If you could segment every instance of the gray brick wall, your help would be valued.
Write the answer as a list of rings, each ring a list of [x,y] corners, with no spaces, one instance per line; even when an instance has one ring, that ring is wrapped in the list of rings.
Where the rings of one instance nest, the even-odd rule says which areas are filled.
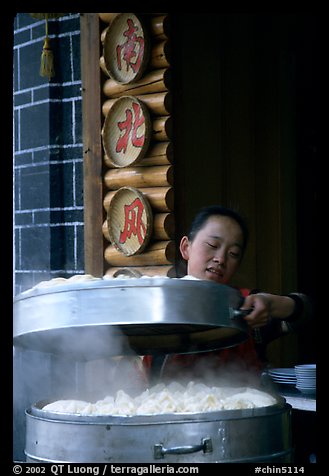
[[[39,75],[40,61],[45,31],[45,21],[33,19],[28,13],[17,13],[14,22],[14,257],[14,293],[19,293],[40,281],[59,276],[67,277],[84,272],[83,233],[83,165],[82,142],[80,44],[80,13],[68,13],[56,20],[49,20],[49,36],[54,56],[55,76],[49,81]]]

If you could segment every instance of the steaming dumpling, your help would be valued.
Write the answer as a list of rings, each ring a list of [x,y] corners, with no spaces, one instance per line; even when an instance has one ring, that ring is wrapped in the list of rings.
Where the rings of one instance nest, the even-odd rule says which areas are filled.
[[[157,402],[160,408],[160,413],[172,413],[176,411],[176,402],[172,395],[167,390],[160,393],[157,399]]]
[[[43,410],[47,411],[56,412],[67,413],[71,414],[80,413],[82,409],[86,407],[89,403],[84,401],[78,400],[59,400],[54,402],[53,402],[44,406]]]
[[[67,279],[68,284],[69,283],[76,282],[93,281],[97,280],[101,280],[103,278],[96,277],[89,274],[84,274],[80,275],[74,275]]]
[[[136,414],[138,415],[159,414],[164,413],[160,404],[154,399],[152,400],[147,400],[137,407]]]
[[[263,407],[275,404],[276,402],[275,398],[270,395],[263,392],[257,391],[256,389],[246,388],[245,391],[236,394],[231,396],[227,397],[223,402],[224,409],[230,410],[231,409],[235,409],[254,408]]]
[[[133,399],[127,394],[124,391],[120,390],[117,393],[115,401],[115,415],[131,415],[135,414],[136,406]]]
[[[94,404],[90,403],[86,403],[86,405],[82,406],[80,408],[78,413],[82,415],[92,415],[94,412]]]
[[[47,281],[42,281],[34,286],[34,288],[41,288],[54,286],[59,284],[63,284],[67,282],[67,279],[63,277],[58,277]]]
[[[112,396],[108,396],[106,397],[102,400],[97,401],[95,404],[96,405],[114,405],[115,401],[114,402],[114,397]]]
[[[209,387],[204,384],[191,382],[185,387],[177,382],[173,382],[167,386],[162,383],[154,386],[134,398],[130,396],[122,390],[117,391],[115,397],[109,396],[94,403],[77,400],[60,400],[47,405],[42,409],[57,412],[86,415],[112,415],[123,416],[172,413],[197,413],[224,410],[231,410],[263,407],[276,404],[275,398],[265,392],[249,387]]]
[[[91,275],[89,274],[83,274],[79,275],[74,275],[69,278],[59,277],[53,278],[49,280],[45,281],[42,281],[34,286],[32,289],[41,288],[45,288],[59,285],[60,284],[70,284],[76,282],[93,281],[103,279]]]
[[[96,415],[113,415],[115,410],[115,406],[114,403],[102,403],[100,404],[95,404],[93,408],[93,414]]]

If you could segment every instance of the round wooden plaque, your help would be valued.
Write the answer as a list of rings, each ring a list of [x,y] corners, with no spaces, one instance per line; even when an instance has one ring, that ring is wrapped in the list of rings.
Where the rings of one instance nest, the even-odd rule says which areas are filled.
[[[123,96],[115,101],[107,114],[102,131],[102,138],[104,150],[111,164],[117,167],[125,167],[133,164],[141,160],[145,155],[148,149],[150,141],[152,129],[151,121],[148,109],[144,103],[132,96]]]
[[[136,189],[131,187],[122,187],[114,195],[110,203],[107,215],[107,221],[109,234],[112,244],[125,255],[129,256],[141,253],[148,244],[153,228],[153,219],[151,206],[143,194]]]
[[[138,278],[142,276],[142,273],[134,269],[130,268],[120,268],[113,273],[113,278],[121,277],[122,276],[126,276],[132,278]]]
[[[142,76],[149,61],[150,49],[148,36],[142,24],[135,14],[131,13],[122,13],[117,15],[109,26],[104,39],[103,52],[104,60],[106,68],[112,79],[119,83],[126,84],[136,81]]]

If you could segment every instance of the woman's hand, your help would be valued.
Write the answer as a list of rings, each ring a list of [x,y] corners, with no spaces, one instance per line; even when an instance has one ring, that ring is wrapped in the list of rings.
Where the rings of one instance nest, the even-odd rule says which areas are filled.
[[[271,301],[269,295],[261,293],[259,294],[252,294],[246,297],[244,302],[240,309],[253,309],[247,316],[243,317],[251,328],[263,327],[267,325],[271,318]]]
[[[260,293],[256,294],[252,294],[246,297],[244,302],[240,309],[253,309],[248,315],[244,317],[249,326],[253,328],[262,327],[268,324],[272,318],[284,319],[290,316],[294,309],[295,303],[290,297],[277,295],[266,293]]]

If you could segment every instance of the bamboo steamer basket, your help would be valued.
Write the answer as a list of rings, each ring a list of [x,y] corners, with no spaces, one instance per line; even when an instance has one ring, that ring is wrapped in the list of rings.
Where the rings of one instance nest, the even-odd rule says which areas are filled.
[[[112,79],[119,83],[126,84],[134,82],[141,78],[148,64],[150,56],[150,46],[147,32],[142,23],[134,13],[121,13],[114,18],[107,29],[104,40],[103,51],[105,66]]]
[[[144,158],[149,146],[152,130],[152,126],[148,109],[141,101],[132,96],[124,96],[116,100],[106,116],[102,130],[102,137],[103,147],[110,163],[116,167],[126,167],[136,163]]]
[[[131,187],[122,187],[116,192],[111,201],[108,211],[107,218],[108,230],[111,241],[115,247],[125,255],[129,256],[141,253],[145,248],[149,242],[153,229],[153,218],[151,206],[145,196],[135,188]]]

